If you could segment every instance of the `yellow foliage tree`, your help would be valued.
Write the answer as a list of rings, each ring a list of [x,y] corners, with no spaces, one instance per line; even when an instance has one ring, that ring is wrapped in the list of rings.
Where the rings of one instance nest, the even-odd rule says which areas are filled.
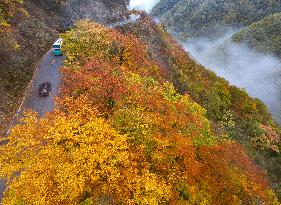
[[[164,182],[155,175],[149,173],[147,164],[142,156],[143,151],[140,147],[136,149],[129,146],[127,142],[127,136],[119,134],[102,119],[96,116],[94,111],[89,107],[82,107],[77,112],[65,114],[57,111],[55,115],[51,115],[44,119],[38,119],[34,113],[28,113],[22,124],[15,127],[9,137],[9,142],[7,145],[0,147],[0,177],[8,179],[8,188],[5,193],[4,204],[78,204],[85,201],[93,203],[101,197],[108,196],[117,202],[129,203],[154,204],[158,204],[162,201],[167,201],[169,197],[170,189]],[[81,98],[76,101],[81,103]]]

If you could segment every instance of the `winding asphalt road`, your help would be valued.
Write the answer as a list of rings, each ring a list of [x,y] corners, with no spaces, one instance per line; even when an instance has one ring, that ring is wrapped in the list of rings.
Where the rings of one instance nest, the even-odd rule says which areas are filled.
[[[43,58],[35,74],[27,96],[23,102],[18,112],[19,117],[21,117],[24,111],[30,109],[38,113],[39,117],[43,117],[45,113],[53,111],[55,105],[54,98],[58,95],[59,91],[60,81],[61,76],[60,75],[59,69],[63,64],[63,56],[54,56],[52,52],[53,51],[49,51]],[[39,97],[38,92],[39,85],[45,82],[51,82],[51,92],[50,96],[44,97]]]
[[[140,15],[131,14],[128,19],[118,22],[113,23],[108,25],[109,28],[112,28],[121,27],[130,23],[136,22],[139,18],[140,20]]]

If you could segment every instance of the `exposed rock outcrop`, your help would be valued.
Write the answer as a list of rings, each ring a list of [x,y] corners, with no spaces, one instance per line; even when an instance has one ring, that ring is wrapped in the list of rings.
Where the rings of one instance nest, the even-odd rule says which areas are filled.
[[[62,3],[61,7],[62,15],[65,27],[66,26],[68,26],[72,24],[78,19],[92,19],[100,23],[107,23],[116,21],[122,19],[127,10],[127,5],[129,1],[127,0],[99,0],[95,1],[89,0],[68,0],[63,3]]]

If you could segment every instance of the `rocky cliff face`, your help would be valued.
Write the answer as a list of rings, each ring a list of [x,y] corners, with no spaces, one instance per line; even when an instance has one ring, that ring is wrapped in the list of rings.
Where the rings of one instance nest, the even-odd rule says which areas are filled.
[[[126,12],[126,7],[129,1],[127,0],[99,0],[95,1],[89,0],[67,0],[67,1],[63,3],[61,7],[63,20],[65,26],[68,26],[72,24],[78,19],[92,19],[100,23],[106,23],[113,22],[117,20],[122,18]]]
[[[62,18],[61,21],[65,28],[71,26],[76,20],[81,19],[91,19],[102,24],[115,21],[123,17],[127,10],[127,5],[129,4],[129,0],[94,0],[96,1],[88,0],[38,0],[39,4],[47,10],[53,12],[57,14]]]

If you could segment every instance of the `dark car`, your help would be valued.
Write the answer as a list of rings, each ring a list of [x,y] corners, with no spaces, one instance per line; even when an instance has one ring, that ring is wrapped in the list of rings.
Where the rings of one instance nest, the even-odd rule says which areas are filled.
[[[44,83],[43,83],[39,85],[39,89],[38,91],[39,97],[45,97],[50,95],[51,89],[51,84],[50,82],[46,82]]]

